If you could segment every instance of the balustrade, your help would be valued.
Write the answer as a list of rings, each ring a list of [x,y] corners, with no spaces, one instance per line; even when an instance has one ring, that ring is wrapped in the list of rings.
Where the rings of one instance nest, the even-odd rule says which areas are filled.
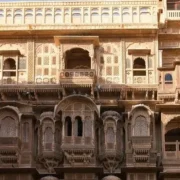
[[[180,18],[180,11],[178,10],[171,10],[173,11],[168,10],[167,13],[167,18],[170,20],[179,20]]]
[[[147,82],[147,77],[145,76],[134,76],[133,79],[133,83],[136,84],[147,84],[148,80]]]
[[[97,6],[90,7],[86,6],[82,7],[65,7],[61,4],[57,4],[54,8],[43,8],[39,7],[33,8],[35,7],[21,8],[0,8],[0,24],[15,25],[21,25],[34,24],[38,25],[43,24],[55,24],[53,25],[62,24],[85,24],[90,23],[97,24],[101,23],[103,24],[126,23],[124,24],[131,23],[157,23],[157,13],[154,14],[155,6],[144,5],[144,7],[140,4],[138,7],[136,0],[134,5],[128,6],[128,2],[123,2],[119,2],[119,5],[113,6],[113,3],[111,8],[105,6],[103,7],[95,7]],[[8,4],[5,6],[8,7]],[[123,3],[123,8],[122,6]]]
[[[71,84],[71,83],[74,84],[72,83],[79,84],[84,84],[88,83],[89,84],[93,84],[95,76],[95,70],[87,69],[65,69],[67,70],[62,70],[60,73],[60,83]]]
[[[166,142],[165,145],[164,158],[167,159],[180,159],[180,142],[176,141],[177,142]]]

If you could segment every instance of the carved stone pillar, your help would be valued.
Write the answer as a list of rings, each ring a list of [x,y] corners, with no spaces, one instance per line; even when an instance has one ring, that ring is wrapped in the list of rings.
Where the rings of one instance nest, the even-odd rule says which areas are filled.
[[[51,176],[47,176],[40,179],[41,180],[60,180],[58,178]]]
[[[28,51],[27,57],[28,61],[28,82],[33,82],[34,80],[34,61],[35,63],[34,54],[34,41],[32,38],[30,41],[29,39],[27,43]]]
[[[91,47],[90,45],[89,55],[91,59],[91,69],[94,69],[95,68],[94,55],[94,49],[92,44]]]

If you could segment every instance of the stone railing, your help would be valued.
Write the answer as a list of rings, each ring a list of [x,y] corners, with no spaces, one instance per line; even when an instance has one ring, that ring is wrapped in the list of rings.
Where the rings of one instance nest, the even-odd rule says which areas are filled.
[[[93,84],[95,79],[95,70],[89,69],[65,69],[60,72],[60,83],[63,84],[78,84],[82,85],[85,84],[83,85]]]
[[[108,24],[113,27],[117,25],[120,29],[125,27],[124,26],[120,27],[119,24],[147,24],[146,27],[150,29],[150,24],[157,24],[157,8],[158,4],[154,1],[147,1],[147,0],[142,3],[142,1],[129,1],[121,0],[123,1],[109,2],[93,2],[95,3],[81,2],[74,3],[68,2],[62,2],[56,3],[50,4],[44,2],[42,3],[38,2],[37,4],[35,3],[27,3],[12,4],[6,3],[0,3],[0,25],[1,23],[0,31],[4,28],[1,26],[8,26],[8,29],[26,29],[27,24],[31,30],[39,29],[39,27],[47,29],[46,25],[50,25],[49,28],[52,29],[53,25],[57,26],[61,25],[65,28],[70,25],[89,25],[93,24],[100,28],[99,24],[105,24],[106,28]],[[138,27],[137,25],[133,27]],[[15,7],[14,9],[13,4]]]
[[[147,84],[148,83],[147,78],[146,76],[134,76],[133,79],[133,84]]]
[[[167,16],[168,20],[180,20],[180,11],[178,10],[170,10],[172,11],[168,10],[167,12]]]
[[[179,159],[180,161],[180,142],[176,141],[177,142],[166,142],[165,144],[164,159]]]

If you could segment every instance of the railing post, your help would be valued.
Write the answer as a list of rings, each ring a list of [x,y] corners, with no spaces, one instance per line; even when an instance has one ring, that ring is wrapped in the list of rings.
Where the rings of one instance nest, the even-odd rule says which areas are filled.
[[[178,144],[179,144],[177,139],[176,141],[176,159],[179,159],[179,151]]]

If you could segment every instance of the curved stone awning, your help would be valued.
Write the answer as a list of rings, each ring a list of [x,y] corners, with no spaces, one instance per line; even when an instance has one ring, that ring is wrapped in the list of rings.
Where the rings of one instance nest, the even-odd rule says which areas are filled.
[[[128,114],[129,119],[132,115],[133,117],[134,112],[140,108],[144,109],[145,110],[146,110],[149,115],[150,116],[154,116],[153,111],[149,108],[150,107],[143,104],[139,104],[132,106],[132,108],[130,112]]]
[[[21,120],[21,118],[22,114],[17,107],[11,106],[5,106],[0,108],[0,112],[4,110],[9,110],[15,113],[17,116],[20,122]]]
[[[58,178],[51,176],[47,176],[40,179],[41,180],[60,180]]]
[[[54,118],[58,113],[58,112],[66,110],[67,107],[71,104],[77,102],[85,102],[91,109],[91,110],[95,112],[98,116],[99,118],[99,110],[97,106],[94,101],[90,98],[83,95],[79,95],[75,94],[77,95],[71,95],[67,97],[62,100],[55,106],[54,111]]]
[[[115,176],[111,175],[105,177],[101,180],[121,180],[121,179]]]

